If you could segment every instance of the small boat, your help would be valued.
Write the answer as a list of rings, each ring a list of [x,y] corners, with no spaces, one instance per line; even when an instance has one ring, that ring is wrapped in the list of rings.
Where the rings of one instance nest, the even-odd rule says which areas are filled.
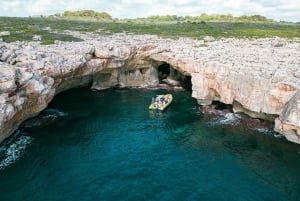
[[[152,98],[152,102],[149,107],[150,110],[161,110],[161,111],[165,109],[166,107],[170,105],[173,99],[173,98],[172,94],[166,94],[164,95],[157,95],[156,98]]]

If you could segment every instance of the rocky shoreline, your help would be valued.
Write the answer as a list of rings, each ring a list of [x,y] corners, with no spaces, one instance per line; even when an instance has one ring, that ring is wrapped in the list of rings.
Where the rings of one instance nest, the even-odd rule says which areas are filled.
[[[185,38],[181,38],[177,40],[165,39],[149,35],[141,35],[119,34],[104,36],[71,32],[72,34],[85,40],[81,42],[64,42],[58,41],[53,45],[41,45],[37,42],[16,42],[8,44],[0,41],[0,142],[12,134],[24,120],[36,115],[44,109],[57,93],[76,87],[90,85],[94,89],[100,90],[116,86],[125,87],[149,87],[158,85],[160,81],[158,74],[161,65],[168,64],[170,69],[166,79],[170,82],[179,83],[189,77],[192,87],[192,95],[200,105],[208,105],[215,101],[233,105],[234,112],[243,112],[255,118],[267,119],[275,122],[275,130],[282,134],[290,141],[300,144],[300,43],[299,39],[290,40],[278,38],[254,39],[223,39],[215,41],[194,40]]]

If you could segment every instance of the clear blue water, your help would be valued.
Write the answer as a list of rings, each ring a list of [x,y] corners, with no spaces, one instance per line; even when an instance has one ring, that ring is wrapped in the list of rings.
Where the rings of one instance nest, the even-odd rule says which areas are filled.
[[[277,139],[267,132],[264,133],[237,125],[232,125],[220,120],[204,118],[199,112],[195,101],[188,92],[173,92],[174,102],[163,112],[152,112],[147,109],[152,96],[166,91],[160,91],[137,89],[109,90],[97,92],[83,88],[69,91],[58,95],[47,110],[55,112],[54,123],[41,127],[32,127],[24,128],[16,135],[0,145],[0,201],[51,201],[72,200],[76,201],[109,200],[135,201],[140,200],[146,201],[151,200],[213,200],[245,201],[276,200],[300,200],[300,146],[290,143],[283,139]]]

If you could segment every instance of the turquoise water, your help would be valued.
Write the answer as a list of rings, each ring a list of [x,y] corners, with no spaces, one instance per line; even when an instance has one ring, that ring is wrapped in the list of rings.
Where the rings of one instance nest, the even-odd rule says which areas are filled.
[[[58,95],[46,111],[40,118],[51,120],[51,124],[35,128],[36,123],[29,122],[13,137],[0,145],[0,201],[49,201],[72,200],[78,201],[99,200],[123,201],[150,200],[231,200],[249,201],[270,200],[300,200],[300,146],[274,137],[270,131],[259,131],[235,124],[235,119],[233,113],[228,119],[207,119],[200,114],[195,101],[188,92],[173,92],[174,102],[163,112],[152,112],[147,109],[151,97],[164,91],[137,89],[110,90],[95,92],[84,88],[69,91]]]

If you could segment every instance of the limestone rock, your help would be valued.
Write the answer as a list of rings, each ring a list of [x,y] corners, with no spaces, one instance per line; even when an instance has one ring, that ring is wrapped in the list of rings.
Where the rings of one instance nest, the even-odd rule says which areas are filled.
[[[0,41],[0,142],[11,134],[24,120],[35,115],[44,109],[57,93],[74,87],[91,85],[95,89],[100,90],[115,86],[126,87],[152,86],[159,84],[158,73],[158,66],[165,63],[170,64],[170,73],[167,77],[167,82],[177,85],[187,76],[191,76],[192,88],[192,95],[200,105],[210,105],[214,100],[233,105],[235,112],[247,113],[253,117],[275,120],[277,131],[284,134],[288,140],[299,143],[300,118],[299,114],[300,86],[300,47],[299,43],[277,38],[255,39],[226,39],[216,40],[208,36],[201,42],[186,38],[181,38],[177,40],[165,39],[150,35],[135,35],[117,34],[106,36],[96,35],[89,33],[71,32],[75,36],[85,40],[81,42],[66,42],[60,41],[52,45],[43,46],[36,42],[16,42],[8,44]],[[273,44],[284,44],[280,49]],[[201,45],[205,41],[205,46]]]
[[[103,51],[100,49],[95,49],[95,52],[94,53],[97,58],[104,59],[111,59],[111,57],[108,53],[108,52]]]
[[[11,68],[10,67],[10,66],[6,64],[0,63],[0,70],[1,68],[0,75],[0,94],[6,93],[15,90],[17,86],[16,87],[15,76],[15,69]]]
[[[290,141],[300,144],[300,120],[300,90],[297,91],[297,92],[291,99],[284,108],[281,113],[280,116],[276,119],[275,124],[275,130],[285,135],[286,138]]]
[[[34,35],[32,38],[33,41],[41,41],[42,40],[42,36],[40,35]]]
[[[206,36],[202,39],[206,42],[211,42],[215,40],[216,39],[212,36]]]
[[[118,72],[115,70],[114,70],[110,72],[97,73],[93,75],[93,83],[92,88],[94,89],[101,90],[109,88],[113,86],[120,85],[122,84],[123,86],[123,83],[119,83],[118,78]]]

